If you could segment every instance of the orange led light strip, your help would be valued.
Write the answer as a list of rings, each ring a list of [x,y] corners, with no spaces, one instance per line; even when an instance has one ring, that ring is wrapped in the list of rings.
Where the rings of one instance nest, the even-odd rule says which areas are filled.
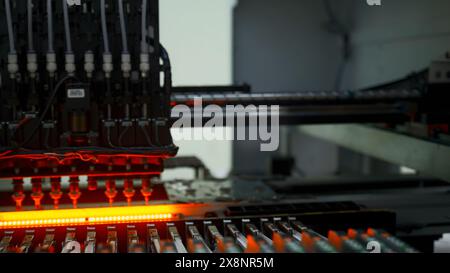
[[[78,209],[56,210],[31,211],[15,212],[8,212],[0,213],[0,229],[57,226],[90,225],[88,224],[112,224],[119,223],[142,222],[169,220],[175,218],[175,213],[176,205],[154,205],[152,206],[120,207],[96,208],[84,208]]]

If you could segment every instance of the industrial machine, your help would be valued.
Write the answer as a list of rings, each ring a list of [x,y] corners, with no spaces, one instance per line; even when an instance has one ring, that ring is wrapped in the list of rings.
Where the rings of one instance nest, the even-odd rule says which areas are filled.
[[[2,52],[6,53],[2,63],[2,95],[4,102],[2,109],[2,151],[1,168],[2,178],[14,178],[16,207],[20,210],[24,199],[22,178],[31,176],[33,187],[32,197],[36,208],[40,208],[42,199],[42,178],[52,178],[51,198],[57,208],[61,195],[60,177],[71,176],[70,197],[75,208],[81,195],[78,184],[78,176],[87,174],[90,189],[95,189],[99,178],[124,176],[129,200],[134,196],[133,178],[142,178],[142,193],[147,200],[151,194],[151,178],[163,171],[163,160],[176,154],[177,149],[172,142],[169,130],[171,80],[169,59],[166,51],[159,43],[157,3],[130,1],[126,3],[114,1],[104,2],[88,1],[78,8],[69,8],[66,1],[33,2],[29,1],[6,1],[3,6],[6,22],[1,35],[10,42],[2,44]],[[109,179],[107,196],[112,203],[117,192],[114,179]],[[164,84],[160,85],[160,73],[164,73]],[[21,18],[27,18],[28,24],[21,24]],[[103,33],[103,40],[97,38],[99,33]],[[102,27],[97,30],[93,25]]]
[[[218,180],[211,176],[202,162],[191,158],[175,158],[178,149],[173,143],[169,129],[176,118],[171,115],[171,108],[180,104],[191,106],[194,98],[202,97],[204,105],[280,105],[280,123],[286,125],[309,124],[368,123],[387,131],[396,131],[399,125],[422,122],[427,129],[426,138],[431,138],[436,130],[447,135],[450,121],[450,102],[445,94],[450,82],[436,75],[448,75],[450,59],[432,64],[429,69],[395,82],[363,90],[340,92],[334,91],[318,92],[264,93],[252,92],[250,86],[172,87],[170,55],[159,41],[159,0],[85,0],[80,2],[61,0],[4,0],[0,5],[0,91],[1,95],[0,130],[0,252],[114,253],[118,252],[195,253],[354,252],[396,252],[409,253],[423,251],[396,237],[396,213],[384,208],[368,208],[356,202],[342,201],[301,202],[295,198],[274,198],[274,190],[262,182],[240,181],[238,190],[234,189],[234,182]],[[196,187],[193,181],[162,183],[160,175],[164,168],[194,167],[204,183]],[[257,192],[261,202],[253,202],[251,194]],[[200,188],[207,193],[197,195]]]

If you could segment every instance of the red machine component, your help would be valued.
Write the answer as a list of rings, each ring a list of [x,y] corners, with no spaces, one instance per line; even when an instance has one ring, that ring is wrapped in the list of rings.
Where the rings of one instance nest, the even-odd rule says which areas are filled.
[[[59,201],[61,198],[63,194],[61,190],[61,181],[60,177],[52,177],[51,180],[51,189],[50,196],[53,200],[55,209],[58,209],[59,205]]]
[[[71,176],[70,179],[69,196],[72,201],[74,209],[75,208],[77,208],[78,199],[80,198],[81,194],[79,187],[79,177],[77,176]]]
[[[42,179],[38,178],[34,178],[31,180],[32,186],[32,192],[31,197],[33,200],[35,204],[35,208],[38,209],[42,209],[41,202],[44,196],[44,194],[42,190]]]
[[[81,150],[76,152],[50,153],[26,152],[19,152],[9,151],[0,155],[0,178],[6,179],[21,178],[44,178],[56,176],[73,176],[74,172],[72,167],[76,165],[76,175],[81,176],[86,175],[90,177],[107,176],[127,176],[156,175],[160,174],[163,170],[163,160],[174,155],[173,153],[162,154],[143,153],[120,153],[116,152],[106,153],[101,153],[97,151],[85,151]]]
[[[125,178],[124,179],[124,187],[123,194],[127,200],[128,205],[130,205],[133,197],[134,197],[135,193],[133,182],[133,178],[131,177],[127,177]]]
[[[116,184],[115,179],[114,179],[110,177],[108,178],[107,178],[105,186],[106,186],[105,196],[106,195],[107,197],[110,205],[111,207],[114,202],[114,200],[117,195]]]
[[[23,185],[24,183],[22,179],[14,179],[13,182],[14,188],[14,192],[12,196],[12,197],[16,204],[16,210],[21,210],[23,201],[25,198],[24,189]]]
[[[96,177],[90,176],[88,178],[88,189],[89,191],[93,191],[97,190],[98,186]]]
[[[141,192],[142,196],[144,196],[145,202],[147,205],[149,201],[149,199],[152,194],[151,182],[149,177],[142,177],[141,179],[142,183]]]
[[[49,179],[51,186],[49,193],[55,209],[59,208],[62,202],[67,203],[67,199],[62,192],[61,178],[69,177],[68,197],[72,203],[73,207],[77,208],[80,199],[85,185],[80,186],[80,177],[87,176],[87,191],[96,192],[99,187],[98,180],[105,180],[105,194],[111,206],[117,196],[116,181],[118,177],[123,183],[123,195],[130,206],[136,195],[132,179],[142,178],[141,197],[145,198],[145,203],[148,204],[152,193],[150,178],[159,175],[163,170],[163,163],[164,159],[174,156],[177,149],[167,150],[164,154],[159,150],[154,152],[150,149],[135,149],[124,152],[122,149],[82,148],[78,151],[68,148],[66,150],[47,152],[31,151],[22,149],[7,151],[0,155],[0,179],[14,179],[14,193],[12,197],[15,203],[16,210],[21,210],[25,199],[23,178],[30,178],[32,182],[32,191],[31,196],[36,209],[42,209],[42,202],[48,201],[42,189],[42,183]]]

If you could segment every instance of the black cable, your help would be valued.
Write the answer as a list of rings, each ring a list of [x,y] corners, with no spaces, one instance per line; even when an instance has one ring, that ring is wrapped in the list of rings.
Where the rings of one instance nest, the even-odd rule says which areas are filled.
[[[162,44],[159,44],[160,54],[160,58],[161,58],[163,62],[162,67],[166,78],[171,81],[171,64],[170,57],[167,50],[166,50]],[[154,39],[150,38],[149,39],[149,44],[154,47],[155,47],[155,43]],[[166,74],[167,71],[167,76]]]
[[[110,78],[107,78],[106,81],[106,96],[111,97],[112,97],[111,85]]]
[[[119,136],[118,141],[119,146],[121,147],[123,146],[122,144],[122,140],[125,135],[128,131],[130,127],[131,126],[126,126],[126,127],[121,133]]]
[[[345,34],[348,32],[346,28],[337,18],[331,6],[331,4],[329,0],[323,0],[323,4],[329,20],[327,27],[328,31],[334,33],[341,35]]]
[[[171,64],[169,55],[167,50],[160,44],[161,58],[163,61],[163,67],[167,70],[171,70]]]
[[[52,77],[47,78],[49,79],[49,90],[53,90],[54,82],[54,78]],[[55,108],[53,104],[51,108],[51,112],[50,114],[51,120],[54,120],[55,118]]]
[[[70,79],[74,79],[76,80],[78,79],[73,76],[68,75],[64,77],[63,77],[56,85],[50,97],[49,98],[48,102],[37,122],[35,127],[33,128],[32,132],[29,136],[22,144],[17,147],[18,150],[28,144],[37,132],[47,113],[52,105],[54,100],[56,97],[58,91],[65,82]]]
[[[332,8],[329,0],[323,0],[323,4],[328,17],[329,21],[326,26],[327,31],[338,35],[341,37],[343,46],[342,53],[342,60],[338,68],[335,80],[334,87],[335,91],[340,91],[348,60],[350,59],[351,53],[350,34],[348,30],[337,18]]]
[[[47,150],[50,149],[49,144],[49,138],[51,129],[50,128],[46,128],[45,132],[44,141],[44,146]]]
[[[145,126],[140,126],[143,132],[147,142],[149,146],[150,147],[154,146],[153,145],[149,135],[148,134],[148,133],[144,127]]]
[[[112,148],[118,148],[114,145],[113,144],[111,138],[111,131],[109,126],[107,127],[106,128],[107,132],[106,132],[108,145]]]
[[[14,143],[16,140],[16,135],[20,128],[26,125],[30,120],[30,118],[25,117],[25,118],[21,120],[17,126],[13,129],[11,130],[11,134],[9,138],[9,142],[12,143]]]
[[[166,49],[160,44],[161,58],[163,61],[164,81],[164,93],[165,91],[164,97],[165,101],[165,105],[170,105],[171,94],[172,84],[171,64],[169,55]],[[170,116],[171,112],[169,107],[167,107],[166,112],[166,116]]]

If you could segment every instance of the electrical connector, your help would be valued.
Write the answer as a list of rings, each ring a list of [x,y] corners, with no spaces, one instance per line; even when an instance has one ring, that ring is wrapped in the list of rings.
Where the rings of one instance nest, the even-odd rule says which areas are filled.
[[[110,78],[111,77],[111,73],[113,70],[112,55],[109,53],[104,53],[103,56],[103,71],[105,72],[105,76],[106,78]]]
[[[46,68],[51,77],[53,77],[54,76],[56,71],[57,71],[56,54],[54,53],[47,53],[46,56],[47,63]]]
[[[75,72],[76,69],[75,64],[75,58],[74,54],[70,53],[66,53],[65,56],[65,69],[68,75],[73,76]]]
[[[93,72],[95,69],[94,59],[94,55],[93,52],[89,51],[88,50],[85,54],[84,59],[85,61],[84,68],[88,78],[92,78]]]
[[[140,56],[140,70],[142,74],[143,77],[147,77],[147,73],[148,74],[150,70],[149,55],[148,53],[141,53]]]
[[[8,73],[9,73],[11,78],[13,79],[15,78],[17,73],[19,69],[18,62],[18,58],[17,54],[13,53],[9,53],[11,54],[8,54],[8,63],[7,67],[8,69]]]
[[[31,78],[35,78],[36,77],[36,73],[38,68],[37,59],[37,54],[35,53],[28,53],[27,56],[27,69],[29,73]]]
[[[130,54],[126,53],[123,53],[121,56],[121,69],[125,78],[129,78],[130,77],[131,67],[131,58]]]

